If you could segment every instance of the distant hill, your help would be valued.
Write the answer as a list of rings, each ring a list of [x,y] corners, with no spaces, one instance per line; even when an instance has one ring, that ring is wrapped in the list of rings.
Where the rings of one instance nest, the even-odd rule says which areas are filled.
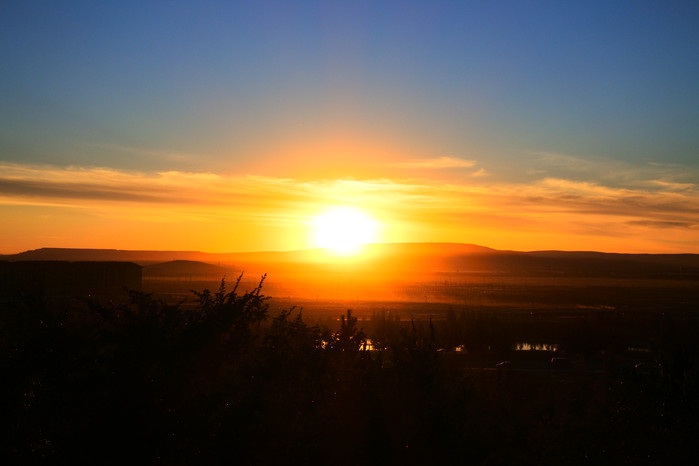
[[[462,243],[374,243],[366,246],[368,253],[375,252],[379,254],[392,255],[433,256],[449,256],[461,254],[490,254],[500,252],[494,249],[478,245]]]
[[[387,273],[398,276],[402,274],[463,273],[545,276],[633,277],[699,279],[699,254],[623,254],[577,251],[537,251],[525,252],[497,250],[472,244],[450,243],[378,243],[366,245],[364,254],[355,258],[336,258],[319,249],[296,251],[272,251],[237,253],[207,253],[195,251],[139,251],[108,249],[74,249],[44,248],[1,257],[7,261],[50,260],[77,261],[129,261],[145,266],[144,276],[217,276],[230,275],[232,269],[275,274],[320,274],[338,271],[357,274],[376,274]]]
[[[11,255],[0,256],[0,260],[13,261],[57,260],[74,261],[128,261],[146,265],[181,260],[204,262],[213,264],[243,262],[302,262],[319,260],[323,255],[322,250],[282,251],[272,251],[229,253],[208,253],[196,251],[165,251],[143,250],[93,249],[49,248],[42,248]]]
[[[82,249],[60,248],[40,248],[42,249],[30,250],[17,254],[4,256],[2,260],[15,261],[55,260],[66,261],[128,261],[140,264],[162,262],[173,260],[197,260],[201,258],[203,253],[192,251],[151,251],[129,250],[107,249]]]
[[[203,262],[216,264],[240,262],[244,263],[291,262],[327,262],[328,257],[322,249],[315,249],[292,251],[271,251],[228,253],[208,253],[196,251],[162,251],[140,250],[96,249],[42,248],[11,255],[0,256],[0,259],[9,261],[32,260],[99,261],[129,261],[144,265],[181,260]],[[377,243],[364,246],[371,256],[448,256],[456,254],[485,253],[496,252],[492,249],[476,245],[456,243]]]

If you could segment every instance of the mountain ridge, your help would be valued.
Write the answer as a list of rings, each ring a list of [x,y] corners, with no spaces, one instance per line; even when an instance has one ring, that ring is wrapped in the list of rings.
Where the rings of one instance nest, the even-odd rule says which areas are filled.
[[[87,260],[122,260],[138,262],[164,262],[174,260],[189,260],[202,261],[203,258],[223,260],[238,259],[247,260],[256,259],[283,258],[299,256],[309,256],[326,255],[325,250],[320,248],[282,251],[269,250],[263,251],[211,253],[202,251],[182,250],[136,250],[105,248],[63,248],[45,247],[12,254],[0,255],[0,260],[14,261],[19,260],[70,260],[74,261]],[[408,247],[419,252],[434,252],[435,247],[444,247],[457,250],[463,254],[466,250],[473,252],[496,252],[497,250],[482,246],[464,243],[371,243],[364,246],[368,249],[380,248],[393,250],[392,252],[406,252],[394,250]]]
[[[283,257],[291,257],[299,255],[311,255],[326,254],[326,250],[319,248],[280,251],[272,250],[237,252],[208,252],[192,250],[149,250],[105,248],[66,248],[45,247],[12,254],[0,254],[0,260],[12,261],[21,260],[126,260],[149,261],[153,258],[163,262],[178,260],[194,260],[199,261],[203,258],[225,259],[232,258],[248,259],[255,258],[267,259],[273,256]],[[364,246],[366,252],[370,253],[375,251],[408,254],[425,253],[454,255],[465,254],[514,254],[540,257],[633,258],[668,257],[699,257],[697,253],[624,253],[581,250],[572,251],[562,250],[534,250],[530,251],[500,250],[484,246],[468,243],[438,242],[407,242],[405,243],[369,243]]]
[[[118,261],[133,262],[143,266],[171,263],[162,267],[171,270],[178,267],[188,274],[205,273],[201,265],[183,263],[172,265],[172,261],[188,261],[209,264],[223,268],[264,273],[321,274],[328,272],[341,271],[359,274],[390,274],[397,277],[408,274],[459,273],[479,273],[505,275],[544,276],[631,277],[699,279],[699,254],[634,254],[587,251],[506,251],[465,243],[375,243],[366,245],[363,254],[353,257],[334,256],[323,249],[226,253],[209,253],[197,251],[167,251],[145,250],[43,248],[0,257],[4,261]],[[157,268],[147,271],[156,273]]]

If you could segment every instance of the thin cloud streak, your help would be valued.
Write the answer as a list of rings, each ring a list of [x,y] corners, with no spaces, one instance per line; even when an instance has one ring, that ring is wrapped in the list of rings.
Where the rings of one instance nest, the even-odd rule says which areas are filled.
[[[175,192],[163,192],[147,194],[113,187],[104,187],[97,184],[87,183],[56,183],[43,181],[0,179],[0,194],[9,197],[15,196],[22,197],[48,199],[64,199],[118,201],[148,203],[169,203],[173,204],[183,202],[175,196]]]
[[[473,168],[478,162],[471,160],[467,160],[451,157],[440,157],[438,158],[425,158],[387,164],[389,166],[399,168],[410,168],[433,169],[462,168]]]
[[[658,250],[680,247],[670,243],[679,242],[682,247],[699,252],[699,241],[691,236],[699,226],[699,190],[694,184],[647,180],[643,187],[622,188],[552,177],[527,184],[504,183],[480,184],[448,184],[427,180],[395,180],[391,179],[300,181],[295,179],[258,176],[225,176],[209,173],[192,173],[172,171],[155,173],[133,173],[103,168],[28,166],[0,163],[0,205],[28,205],[60,206],[92,210],[103,218],[118,218],[122,220],[166,222],[197,222],[209,224],[214,228],[227,222],[279,227],[304,225],[325,207],[338,204],[359,206],[385,222],[395,225],[387,234],[385,241],[406,241],[410,240],[474,242],[474,237],[487,246],[509,246],[493,243],[496,233],[513,235],[522,244],[532,244],[534,249],[547,249],[549,232],[556,232],[562,242],[567,236],[578,238],[577,243],[586,238],[604,238],[645,237],[643,244],[655,242]],[[669,230],[676,236],[668,240]]]
[[[180,163],[201,160],[204,155],[195,153],[185,153],[159,149],[150,149],[141,147],[116,144],[102,143],[88,143],[82,144],[86,147],[103,151],[115,152],[124,154],[135,155],[142,157],[151,158],[160,162],[170,163],[175,162]]]
[[[594,180],[595,183],[611,187],[621,187],[651,190],[657,189],[662,190],[698,190],[699,170],[695,167],[649,162],[639,164],[626,162],[602,157],[580,157],[566,154],[538,151],[527,151],[524,153],[535,157],[525,171],[528,175],[567,179],[573,181],[585,181]]]

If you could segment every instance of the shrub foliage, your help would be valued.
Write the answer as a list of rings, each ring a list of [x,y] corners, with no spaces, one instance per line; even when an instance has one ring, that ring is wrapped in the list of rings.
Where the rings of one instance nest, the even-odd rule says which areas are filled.
[[[252,291],[240,292],[240,277],[229,292],[224,280],[217,291],[194,291],[195,305],[171,305],[140,292],[128,292],[128,302],[119,306],[88,302],[80,306],[49,304],[37,296],[3,305],[1,317],[3,456],[11,463],[72,461],[108,463],[134,459],[144,463],[263,464],[501,464],[681,462],[696,453],[692,434],[697,428],[696,377],[688,370],[626,378],[610,373],[600,377],[578,372],[569,377],[538,379],[512,373],[467,370],[454,363],[454,353],[440,350],[453,346],[460,333],[469,337],[467,347],[476,351],[486,346],[485,335],[492,327],[479,320],[462,329],[450,315],[451,326],[442,330],[431,325],[407,325],[385,318],[376,324],[370,340],[349,310],[335,330],[307,324],[295,307],[270,317],[262,279]],[[685,370],[697,348],[685,345],[667,355],[682,354]],[[668,336],[668,349],[680,344]]]

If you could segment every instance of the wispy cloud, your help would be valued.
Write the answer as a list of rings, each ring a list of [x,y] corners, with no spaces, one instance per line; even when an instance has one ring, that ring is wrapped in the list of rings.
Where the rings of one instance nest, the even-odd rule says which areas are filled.
[[[87,209],[107,218],[138,221],[199,222],[221,225],[232,222],[280,227],[302,224],[326,205],[340,204],[361,206],[396,227],[387,241],[424,240],[477,241],[496,248],[498,235],[513,246],[532,244],[531,248],[552,248],[567,238],[574,247],[593,241],[616,241],[618,247],[654,248],[685,249],[699,252],[699,190],[696,183],[648,180],[624,188],[595,182],[549,177],[530,183],[479,183],[478,172],[459,183],[398,179],[353,180],[346,179],[303,181],[297,179],[246,175],[236,176],[175,171],[152,173],[138,173],[102,168],[36,166],[0,163],[0,205],[20,205],[25,204]],[[406,238],[407,231],[418,232]]]
[[[548,152],[544,151],[526,151],[526,153],[534,156],[538,159],[538,163],[546,167],[561,169],[561,168],[579,171],[587,171],[593,169],[599,165],[594,163],[588,158],[583,158],[561,153]]]
[[[665,221],[632,221],[627,223],[631,225],[638,226],[642,226],[654,228],[685,228],[692,229],[697,228],[697,225],[693,223],[687,222]]]
[[[148,190],[144,190],[125,187],[108,186],[92,183],[84,183],[66,182],[60,183],[37,180],[17,180],[0,178],[0,193],[9,197],[14,196],[28,198],[59,199],[115,201],[161,203],[177,203],[182,201],[174,190],[158,190],[156,186]]]
[[[84,146],[101,151],[116,153],[126,154],[155,159],[161,162],[166,162],[189,163],[193,160],[201,160],[202,154],[180,152],[176,151],[161,149],[155,149],[117,144],[85,142]]]
[[[427,158],[415,159],[399,162],[388,164],[393,167],[410,168],[433,169],[462,168],[473,168],[477,163],[476,161],[450,157],[439,157],[437,158]]]
[[[649,191],[687,191],[696,190],[699,186],[699,168],[695,167],[649,161],[644,161],[633,163],[626,161],[601,157],[582,157],[566,154],[537,151],[529,151],[525,153],[534,157],[529,163],[526,173],[540,179],[545,178],[554,178],[585,182],[612,187],[619,187]]]

